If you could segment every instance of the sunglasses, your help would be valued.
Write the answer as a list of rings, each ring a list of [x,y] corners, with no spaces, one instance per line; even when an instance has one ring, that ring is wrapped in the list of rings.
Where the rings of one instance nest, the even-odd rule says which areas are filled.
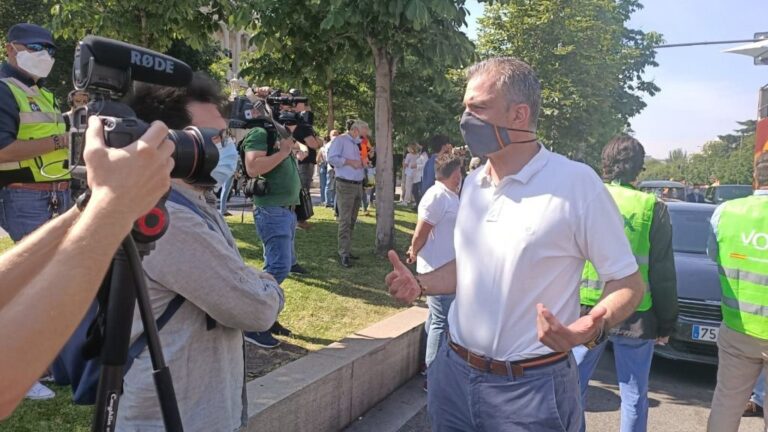
[[[33,52],[38,52],[46,49],[50,56],[54,56],[56,52],[56,50],[54,47],[42,44],[36,43],[26,44],[25,46],[27,49]]]

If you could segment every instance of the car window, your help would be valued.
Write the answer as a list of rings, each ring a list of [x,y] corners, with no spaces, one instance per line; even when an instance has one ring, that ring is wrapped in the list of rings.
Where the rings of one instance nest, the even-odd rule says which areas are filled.
[[[730,185],[726,186],[720,186],[717,191],[718,193],[717,201],[720,202],[746,197],[752,195],[752,187],[747,185]]]
[[[706,254],[706,245],[709,229],[710,220],[713,210],[696,210],[674,209],[670,208],[670,213],[673,230],[673,251],[679,252]]]

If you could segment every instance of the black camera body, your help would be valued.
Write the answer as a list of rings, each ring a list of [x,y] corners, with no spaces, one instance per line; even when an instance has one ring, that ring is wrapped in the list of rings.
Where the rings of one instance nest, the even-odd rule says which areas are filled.
[[[95,36],[86,36],[76,47],[72,76],[75,89],[88,92],[90,101],[87,106],[75,109],[70,118],[70,150],[69,165],[75,177],[85,178],[85,162],[82,157],[84,144],[84,138],[89,116],[97,115],[104,126],[105,143],[112,148],[122,148],[138,140],[150,128],[147,123],[137,118],[133,110],[119,100],[130,90],[133,80],[155,84],[179,87],[185,86],[192,80],[192,71],[186,64],[172,57],[122,42]],[[168,137],[176,145],[173,157],[175,164],[170,177],[184,179],[187,183],[211,187],[217,182],[209,175],[219,162],[217,144],[221,143],[221,131],[215,129],[189,127],[182,130],[171,130]]]

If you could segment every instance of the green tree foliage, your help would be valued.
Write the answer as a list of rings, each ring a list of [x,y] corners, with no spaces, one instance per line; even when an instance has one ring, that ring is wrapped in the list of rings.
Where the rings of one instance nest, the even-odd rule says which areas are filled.
[[[691,184],[709,184],[719,180],[721,184],[751,184],[753,176],[754,122],[750,121],[739,122],[741,127],[732,134],[719,135],[717,140],[708,142],[703,145],[701,152],[689,155],[680,149],[673,150],[665,161],[653,160],[646,161],[646,170],[640,175],[640,180],[666,180],[671,179],[685,181]],[[741,136],[742,131],[747,134]]]
[[[377,249],[383,252],[393,246],[394,215],[393,138],[403,142],[420,138],[455,119],[460,110],[447,115],[448,111],[455,108],[455,91],[453,83],[446,77],[450,67],[463,67],[472,57],[473,45],[459,29],[465,24],[466,11],[463,0],[400,0],[382,1],[334,0],[330,1],[308,0],[289,2],[274,0],[254,0],[256,15],[252,29],[254,34],[252,41],[257,51],[251,59],[247,74],[263,83],[303,82],[308,94],[319,96],[322,90],[326,97],[315,99],[313,106],[327,115],[326,127],[339,124],[338,117],[356,114],[370,120],[373,116],[377,157]]]
[[[646,105],[641,98],[645,95],[653,95],[660,90],[656,85],[642,78],[643,71],[649,66],[657,66],[653,46],[663,41],[659,34],[631,29],[625,26],[632,13],[643,6],[636,0],[512,0],[489,5],[480,21],[478,52],[483,57],[506,55],[514,56],[528,62],[536,71],[542,83],[542,108],[539,126],[540,139],[561,153],[581,158],[594,165],[598,161],[601,148],[614,135],[627,127],[630,118],[640,112]]]

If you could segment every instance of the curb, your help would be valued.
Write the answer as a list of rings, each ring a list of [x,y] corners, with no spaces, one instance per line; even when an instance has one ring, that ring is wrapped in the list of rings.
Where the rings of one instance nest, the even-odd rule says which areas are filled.
[[[247,430],[264,432],[273,431],[338,431],[352,423],[417,374],[420,361],[420,345],[424,336],[423,325],[428,312],[424,307],[412,307],[284,366],[247,384],[249,418]]]

